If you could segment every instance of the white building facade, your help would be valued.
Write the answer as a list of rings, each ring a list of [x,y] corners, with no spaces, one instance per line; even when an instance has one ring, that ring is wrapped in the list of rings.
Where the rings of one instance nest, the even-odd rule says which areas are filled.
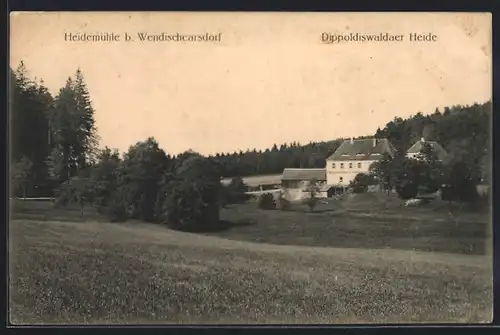
[[[391,143],[386,139],[373,139],[352,139],[344,141],[336,151],[326,161],[326,170],[327,184],[332,186],[347,187],[357,174],[362,173],[368,173],[371,165],[383,158],[386,153],[393,157],[395,150]]]

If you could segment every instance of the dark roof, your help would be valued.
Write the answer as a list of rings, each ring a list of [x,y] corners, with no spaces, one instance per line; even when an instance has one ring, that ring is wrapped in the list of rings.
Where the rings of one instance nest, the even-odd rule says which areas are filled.
[[[318,181],[322,181],[326,180],[326,169],[306,169],[290,168],[286,168],[283,172],[281,180],[310,180],[315,179]]]
[[[338,160],[342,161],[349,160],[372,160],[381,158],[384,153],[394,154],[395,149],[388,139],[376,139],[372,138],[370,139],[363,139],[345,140],[340,146],[327,160]]]
[[[416,142],[407,150],[408,155],[409,154],[416,154],[420,153],[423,148],[424,143],[425,143],[429,144],[440,160],[446,160],[448,156],[446,150],[438,143],[434,141],[420,140]]]

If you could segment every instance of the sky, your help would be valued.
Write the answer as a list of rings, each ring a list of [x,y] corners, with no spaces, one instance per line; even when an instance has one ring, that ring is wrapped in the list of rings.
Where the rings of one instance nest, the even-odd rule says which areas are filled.
[[[177,154],[189,149],[205,154],[269,148],[275,143],[325,141],[343,137],[370,135],[395,117],[407,117],[420,112],[427,114],[445,106],[486,102],[492,97],[491,19],[490,14],[444,13],[183,13],[87,13],[12,13],[10,19],[10,65],[14,68],[23,60],[31,77],[41,78],[54,96],[68,78],[81,68],[91,96],[101,145],[126,151],[129,146],[153,136],[167,153]],[[320,37],[324,34],[381,34],[404,35],[400,42],[357,42],[323,43]],[[221,35],[220,42],[140,42],[137,33],[163,34]],[[122,40],[114,42],[82,42],[65,40],[65,34],[116,33]],[[436,35],[435,42],[417,42],[408,40],[411,33]],[[125,32],[133,41],[123,41]]]

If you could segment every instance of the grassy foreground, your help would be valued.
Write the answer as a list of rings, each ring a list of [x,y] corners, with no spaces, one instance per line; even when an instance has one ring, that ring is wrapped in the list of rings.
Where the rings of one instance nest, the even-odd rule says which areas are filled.
[[[307,323],[488,322],[492,317],[492,267],[491,256],[465,255],[394,250],[326,248],[275,245],[245,242],[171,231],[159,226],[142,224],[76,223],[24,220],[10,220],[10,320],[17,324],[68,323]]]

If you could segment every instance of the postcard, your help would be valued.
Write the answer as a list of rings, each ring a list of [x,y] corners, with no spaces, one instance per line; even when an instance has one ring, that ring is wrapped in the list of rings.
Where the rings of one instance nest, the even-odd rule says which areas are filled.
[[[397,324],[490,323],[493,315],[492,222],[492,17],[490,13],[248,12],[13,12],[10,16],[10,130],[9,319],[11,326],[33,325],[312,324]]]

